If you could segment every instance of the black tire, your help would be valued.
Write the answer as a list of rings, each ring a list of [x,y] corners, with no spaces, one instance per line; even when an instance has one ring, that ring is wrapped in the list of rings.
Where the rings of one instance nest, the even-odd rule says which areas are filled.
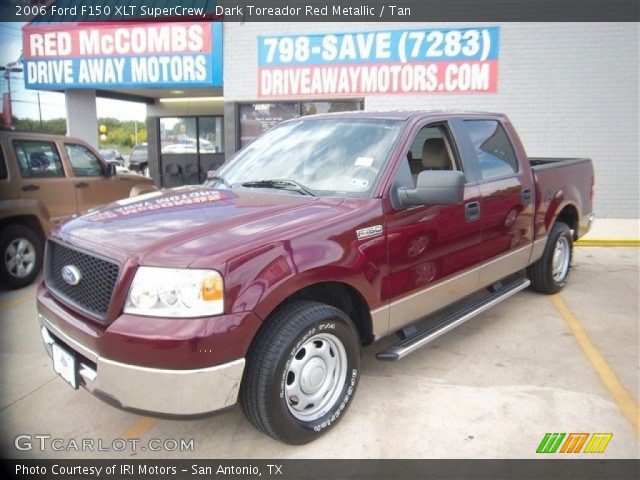
[[[557,293],[563,289],[567,282],[571,266],[573,250],[573,238],[569,226],[561,222],[556,222],[553,226],[547,240],[542,256],[534,263],[527,268],[527,276],[531,282],[531,288],[538,292],[548,294],[553,294]],[[569,257],[568,266],[563,277],[559,279],[554,278],[553,269],[553,259],[555,247],[562,238],[567,240],[569,247]]]
[[[248,352],[247,363],[240,393],[242,407],[250,422],[258,429],[275,439],[288,444],[304,444],[312,441],[333,427],[345,413],[355,393],[360,375],[360,346],[358,334],[347,313],[328,305],[311,301],[297,301],[286,305],[277,311],[260,330]],[[303,421],[293,416],[285,396],[285,384],[289,382],[289,366],[299,348],[320,332],[329,333],[341,340],[346,356],[346,373],[342,387],[340,381],[335,383],[336,402],[327,407],[326,413],[311,421]]]
[[[24,225],[18,224],[12,224],[3,227],[0,236],[0,281],[7,289],[16,289],[24,287],[31,284],[39,274],[42,267],[43,259],[43,241],[38,233],[32,229]],[[35,263],[32,269],[28,275],[21,277],[7,267],[6,260],[9,248],[12,243],[21,238],[25,239],[32,245],[35,252]]]

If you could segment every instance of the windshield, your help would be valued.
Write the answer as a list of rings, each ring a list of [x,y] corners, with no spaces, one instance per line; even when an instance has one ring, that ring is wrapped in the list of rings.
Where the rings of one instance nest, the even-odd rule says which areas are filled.
[[[295,182],[299,193],[306,189],[316,195],[365,196],[369,194],[386,163],[402,125],[402,121],[377,119],[336,118],[332,119],[311,119],[287,122],[270,130],[243,149],[233,161],[219,171],[213,185],[237,187],[241,186],[262,187],[266,185],[265,181],[284,180]],[[281,184],[270,184],[271,188],[278,188]]]

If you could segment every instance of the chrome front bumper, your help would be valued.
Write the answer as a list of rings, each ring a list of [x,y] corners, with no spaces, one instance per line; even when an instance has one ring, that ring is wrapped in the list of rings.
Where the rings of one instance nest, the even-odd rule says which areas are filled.
[[[79,383],[96,396],[114,401],[124,408],[171,415],[194,415],[216,411],[234,405],[237,399],[245,362],[243,358],[224,364],[208,368],[192,370],[165,370],[120,363],[101,357],[66,334],[56,327],[39,313],[42,337],[47,354],[52,358],[52,345],[57,343],[76,354],[78,366],[77,370]]]

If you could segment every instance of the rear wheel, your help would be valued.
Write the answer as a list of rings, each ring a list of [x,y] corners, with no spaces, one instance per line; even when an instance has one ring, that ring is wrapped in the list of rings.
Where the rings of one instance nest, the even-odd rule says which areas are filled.
[[[571,265],[573,242],[573,238],[569,226],[561,222],[556,222],[553,227],[548,237],[543,254],[540,259],[527,268],[527,276],[531,281],[531,285],[534,290],[543,293],[551,294],[558,293],[566,285]]]
[[[356,390],[360,372],[359,343],[358,334],[346,313],[329,305],[310,301],[298,301],[285,306],[272,317],[259,333],[247,356],[247,368],[240,395],[242,406],[250,422],[263,432],[280,441],[292,444],[302,444],[310,442],[334,426],[344,414],[350,403]]]
[[[2,255],[2,262],[0,262],[0,282],[10,289],[17,289],[31,284],[40,272],[42,265],[43,249],[41,240],[38,234],[28,227],[20,224],[4,226],[0,238],[0,251]]]

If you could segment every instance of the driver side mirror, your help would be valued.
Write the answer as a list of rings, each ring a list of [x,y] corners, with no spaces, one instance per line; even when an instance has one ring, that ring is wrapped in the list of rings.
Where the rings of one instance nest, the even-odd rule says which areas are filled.
[[[416,188],[412,189],[404,187],[398,189],[398,197],[403,207],[418,205],[454,205],[462,203],[464,196],[465,179],[463,172],[447,170],[445,171],[430,171],[426,170],[419,173]]]
[[[115,163],[108,162],[106,163],[105,172],[105,176],[107,177],[111,177],[115,176],[117,172]]]

